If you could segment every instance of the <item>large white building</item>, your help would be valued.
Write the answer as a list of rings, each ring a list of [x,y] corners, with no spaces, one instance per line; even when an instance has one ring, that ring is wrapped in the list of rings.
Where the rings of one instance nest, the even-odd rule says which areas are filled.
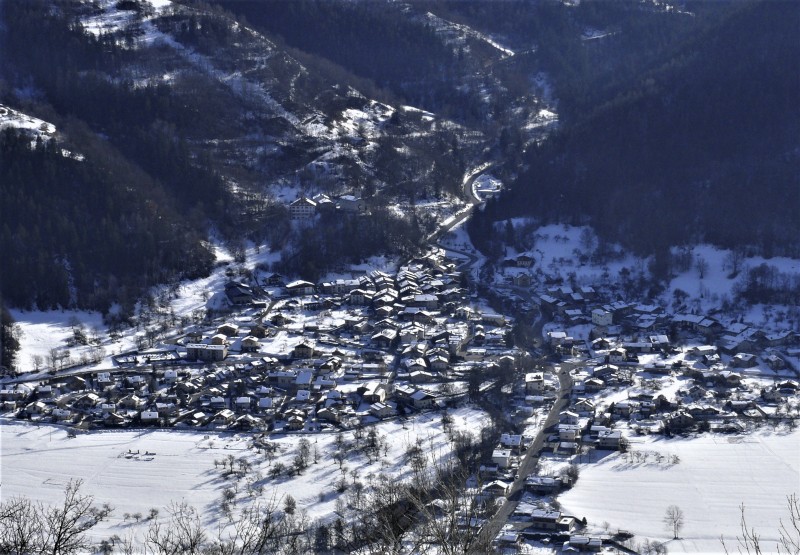
[[[305,197],[306,196],[302,196],[289,204],[290,218],[294,220],[301,220],[313,218],[316,215],[317,203],[312,200]]]

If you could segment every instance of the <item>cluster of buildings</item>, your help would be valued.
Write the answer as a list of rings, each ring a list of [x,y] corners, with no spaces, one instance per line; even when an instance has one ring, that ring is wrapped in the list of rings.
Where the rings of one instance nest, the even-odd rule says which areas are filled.
[[[295,220],[309,220],[313,218],[318,214],[341,212],[347,214],[364,214],[367,210],[365,201],[361,198],[353,195],[344,195],[336,198],[332,198],[324,194],[318,194],[310,198],[303,195],[288,204],[290,219]]]
[[[526,540],[556,542],[564,553],[596,552],[617,547],[627,534],[588,534],[581,521],[560,511],[555,501],[559,492],[571,487],[576,476],[564,471],[591,450],[625,451],[631,449],[630,436],[649,433],[680,434],[701,431],[737,433],[759,422],[797,421],[798,373],[792,364],[799,352],[800,336],[790,331],[774,333],[742,322],[725,322],[708,315],[672,314],[657,305],[608,301],[592,288],[550,287],[540,297],[540,306],[557,324],[544,334],[546,349],[572,372],[573,382],[567,407],[559,413],[556,423],[545,430],[544,447],[549,463],[541,472],[524,477],[524,493],[511,518],[495,541],[498,546],[515,546]],[[489,485],[498,496],[506,495],[525,450],[505,441],[494,450],[491,466],[484,467]],[[519,407],[553,398],[553,379],[547,372],[528,372],[513,402]],[[509,264],[524,268],[527,258],[509,260]]]
[[[257,285],[231,281],[224,288],[229,301],[239,309],[213,326],[195,328],[173,343],[155,351],[126,353],[113,358],[117,365],[105,371],[79,371],[31,387],[22,385],[0,392],[4,407],[25,418],[56,421],[84,427],[153,425],[203,428],[318,431],[327,427],[345,428],[436,406],[465,394],[464,380],[473,372],[487,372],[493,365],[519,367],[528,355],[505,346],[510,324],[498,315],[470,307],[458,270],[438,251],[401,266],[394,275],[376,270],[353,279],[341,279],[315,284],[304,281],[284,282],[282,277],[273,274]]]

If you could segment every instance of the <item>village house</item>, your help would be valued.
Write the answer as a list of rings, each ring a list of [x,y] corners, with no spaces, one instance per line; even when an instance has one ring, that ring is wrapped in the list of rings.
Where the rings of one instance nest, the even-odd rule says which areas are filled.
[[[394,408],[389,405],[382,402],[377,402],[370,405],[369,413],[375,417],[380,419],[387,418],[393,416],[396,412]]]
[[[228,346],[224,344],[217,345],[209,344],[188,344],[186,347],[187,353],[186,358],[189,360],[198,360],[208,362],[224,361],[228,354]]]
[[[315,291],[315,285],[310,282],[302,280],[296,280],[286,285],[285,290],[292,296],[301,296],[312,295]]]
[[[344,212],[357,214],[366,212],[366,203],[362,198],[351,195],[345,195],[338,198],[338,208]]]
[[[314,201],[303,196],[289,203],[289,212],[291,220],[307,220],[312,218],[316,215],[317,209],[317,203]]]
[[[608,311],[601,308],[597,308],[592,310],[591,314],[592,324],[596,326],[600,326],[607,327],[612,325],[613,321],[613,317],[612,313]]]
[[[310,341],[304,340],[294,347],[292,354],[293,359],[312,359],[315,355],[315,348],[314,344]]]
[[[503,448],[497,448],[493,450],[492,457],[492,463],[496,465],[501,468],[510,468],[512,461],[512,453],[511,449]]]
[[[555,493],[559,491],[563,484],[560,479],[549,476],[540,476],[532,475],[527,477],[525,483],[525,488],[532,493],[540,495],[547,495]]]
[[[242,339],[241,344],[241,352],[258,352],[260,348],[260,343],[258,338],[254,336],[250,335]]]
[[[536,394],[541,393],[544,389],[544,374],[541,372],[533,372],[531,373],[527,373],[525,377],[525,383],[526,393],[531,394]]]
[[[216,331],[217,335],[221,335],[227,337],[234,337],[238,335],[239,331],[239,326],[232,323],[226,322],[218,327]]]
[[[571,531],[574,527],[575,518],[571,517],[563,516],[561,512],[557,510],[543,509],[536,509],[531,512],[530,520],[532,528],[536,528],[541,530],[556,531]]]
[[[254,299],[254,294],[250,286],[241,282],[231,281],[225,284],[225,294],[231,304],[238,305],[249,305]]]
[[[551,346],[555,347],[556,346],[564,345],[571,341],[571,340],[564,331],[548,331],[547,334],[548,340]]]

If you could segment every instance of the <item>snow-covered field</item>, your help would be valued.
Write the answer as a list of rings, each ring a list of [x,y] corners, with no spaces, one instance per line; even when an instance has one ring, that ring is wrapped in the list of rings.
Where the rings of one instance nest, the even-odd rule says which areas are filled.
[[[48,359],[51,349],[63,347],[66,341],[73,337],[71,322],[81,322],[86,328],[90,335],[95,329],[98,334],[104,333],[105,327],[100,313],[83,311],[22,311],[12,310],[11,314],[19,324],[21,330],[20,339],[20,348],[17,360],[17,368],[22,371],[33,371],[38,363],[40,368],[48,365]],[[78,359],[82,353],[92,350],[88,346],[72,347],[70,353]],[[118,348],[132,348],[132,342],[119,342]],[[34,362],[34,357],[40,357],[41,363]]]
[[[209,434],[171,430],[97,431],[69,437],[65,429],[53,426],[34,426],[3,419],[0,429],[0,499],[22,496],[49,503],[59,500],[69,479],[83,479],[82,493],[94,495],[96,503],[109,503],[115,508],[111,518],[97,527],[92,533],[98,540],[113,535],[142,537],[148,525],[124,518],[125,513],[146,515],[151,508],[159,509],[163,518],[170,502],[185,500],[199,511],[208,531],[214,531],[221,516],[219,509],[222,491],[236,482],[234,478],[225,479],[214,463],[232,455],[237,459],[246,457],[253,465],[246,478],[239,481],[236,508],[243,508],[250,502],[245,484],[249,480],[263,487],[262,498],[280,500],[289,493],[296,499],[298,510],[306,510],[312,519],[329,517],[334,511],[338,495],[333,484],[343,475],[332,456],[336,449],[334,433],[304,435],[318,452],[320,462],[312,463],[301,476],[272,479],[268,474],[271,467],[280,462],[288,466],[294,458],[299,438],[295,435],[276,436],[267,440],[278,445],[279,453],[273,462],[251,448],[252,434]],[[367,481],[370,475],[384,474],[400,481],[411,474],[404,457],[405,449],[421,438],[424,450],[439,459],[449,457],[450,449],[438,412],[419,416],[405,422],[393,421],[377,424],[376,431],[387,439],[388,448],[379,461],[369,463],[366,457],[349,452],[345,463],[348,480],[352,480],[352,471],[357,471],[360,480]],[[479,410],[463,407],[451,411],[454,429],[477,433],[489,418]],[[345,441],[353,441],[352,431],[344,434]]]
[[[26,130],[35,135],[51,136],[57,131],[54,125],[45,121],[12,109],[6,106],[0,105],[0,131],[9,128]]]
[[[586,517],[590,525],[599,526],[604,522],[610,523],[612,529],[625,529],[637,535],[666,542],[670,552],[717,553],[723,550],[719,537],[724,534],[729,547],[735,550],[736,536],[740,534],[740,504],[745,506],[748,526],[759,533],[766,552],[774,552],[779,520],[787,518],[786,496],[800,491],[800,431],[784,431],[732,436],[706,434],[692,439],[632,439],[632,450],[658,452],[671,457],[676,454],[681,461],[677,464],[657,464],[652,456],[647,462],[630,463],[620,454],[609,455],[598,462],[581,465],[579,480],[574,488],[559,497],[563,510],[578,517]],[[666,508],[675,504],[683,510],[686,519],[679,540],[673,540],[663,521]]]

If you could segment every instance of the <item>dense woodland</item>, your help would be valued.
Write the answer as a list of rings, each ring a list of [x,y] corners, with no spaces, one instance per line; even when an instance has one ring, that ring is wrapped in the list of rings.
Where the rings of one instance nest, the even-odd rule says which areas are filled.
[[[485,110],[477,92],[459,88],[460,78],[469,62],[464,52],[459,52],[443,42],[432,27],[424,21],[409,17],[400,6],[377,2],[331,2],[312,0],[287,2],[280,0],[235,0],[216,2],[245,18],[247,22],[284,40],[288,45],[315,57],[322,58],[372,82],[377,88],[389,91],[406,103],[432,111],[442,116],[471,121],[483,117]]]
[[[77,306],[89,306],[107,309],[114,303],[129,311],[143,288],[178,277],[197,277],[208,272],[212,261],[211,253],[202,245],[200,235],[180,220],[156,183],[148,176],[130,165],[106,145],[84,141],[80,142],[84,161],[62,154],[63,145],[53,139],[30,148],[30,136],[8,130],[0,134],[0,183],[3,201],[0,205],[0,255],[5,261],[3,287],[4,299],[14,306],[47,308]]]
[[[530,148],[523,158],[524,166],[511,190],[472,221],[473,237],[482,241],[491,222],[525,214],[543,222],[590,223],[606,238],[618,241],[640,253],[663,255],[669,246],[704,241],[727,247],[745,247],[765,255],[798,255],[800,191],[800,160],[797,154],[800,120],[796,100],[800,94],[800,44],[797,40],[800,12],[788,2],[737,4],[716,14],[695,32],[666,44],[656,62],[650,61],[622,84],[605,89],[605,98],[597,93],[567,97],[575,112],[561,130],[539,146]],[[664,277],[670,269],[661,264],[659,273]],[[491,239],[482,242],[491,251]]]
[[[19,345],[18,329],[12,316],[2,303],[0,303],[0,368],[13,368]]]
[[[0,4],[5,31],[0,34],[3,51],[16,53],[3,59],[0,99],[55,124],[59,131],[56,138],[31,144],[31,135],[7,130],[0,139],[0,193],[3,199],[0,250],[6,263],[1,269],[5,302],[12,306],[41,309],[75,307],[107,311],[115,305],[126,318],[144,289],[155,284],[206,274],[214,261],[203,241],[212,227],[238,252],[247,238],[279,248],[290,243],[278,269],[314,279],[324,270],[380,252],[409,252],[418,242],[425,226],[414,217],[404,218],[386,211],[380,198],[368,217],[356,219],[327,218],[320,229],[291,230],[286,209],[258,189],[232,195],[220,172],[263,183],[263,175],[289,170],[314,159],[308,154],[319,147],[311,140],[281,141],[281,159],[261,162],[261,177],[244,174],[252,168],[233,168],[225,153],[205,148],[208,138],[233,140],[249,132],[242,123],[248,104],[213,81],[173,60],[168,52],[159,50],[159,62],[143,50],[129,48],[137,33],[121,38],[106,33],[96,37],[83,31],[70,10],[47,10],[51,2],[37,1]],[[431,155],[408,166],[431,174],[431,179],[418,182],[388,154],[409,144],[403,122],[393,120],[386,140],[377,145],[374,164],[385,194],[413,198],[443,193],[442,183],[450,183],[449,193],[460,193],[459,180],[464,162],[435,163]],[[214,8],[209,12],[169,15],[159,22],[200,53],[228,47],[237,37],[231,27],[231,15]],[[146,73],[159,63],[179,68],[169,83],[134,83],[125,71],[137,66]],[[330,92],[316,104],[332,113],[363,101],[363,97],[338,97]],[[353,188],[371,197],[376,193],[375,179],[367,179],[358,167],[351,175]],[[288,103],[312,96],[328,85],[313,76],[298,77],[306,90]],[[249,115],[260,132],[288,133],[266,115]],[[37,93],[23,98],[15,96],[13,86],[30,85]],[[292,70],[297,62],[278,59],[275,72]],[[453,130],[438,139],[450,150]],[[63,149],[80,156],[64,156]]]

